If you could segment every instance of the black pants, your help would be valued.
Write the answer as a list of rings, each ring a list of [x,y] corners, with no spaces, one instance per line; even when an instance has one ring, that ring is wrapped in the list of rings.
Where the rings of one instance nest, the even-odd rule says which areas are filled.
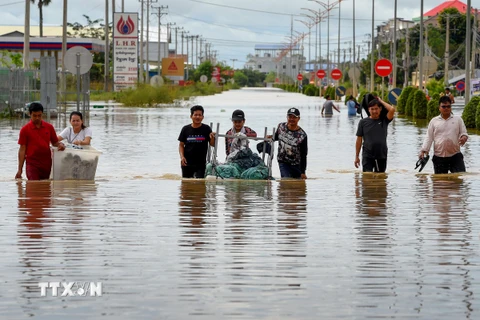
[[[185,178],[204,178],[205,176],[206,164],[203,164],[199,165],[191,165],[183,166],[181,167],[182,171],[182,177]]]
[[[363,156],[362,161],[363,172],[384,172],[386,171],[387,163],[387,159],[377,159],[364,157]]]
[[[463,153],[458,153],[453,156],[449,157],[441,157],[433,156],[432,160],[434,167],[434,174],[445,174],[449,171],[452,173],[461,172],[465,172],[466,170],[464,162]]]

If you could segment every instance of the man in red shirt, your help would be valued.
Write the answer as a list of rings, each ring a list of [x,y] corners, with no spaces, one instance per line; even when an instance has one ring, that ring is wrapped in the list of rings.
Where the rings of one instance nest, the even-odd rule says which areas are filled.
[[[65,149],[65,145],[58,141],[57,135],[53,126],[42,120],[43,110],[43,106],[39,103],[30,103],[29,112],[31,121],[24,126],[20,131],[18,143],[20,146],[18,154],[18,170],[15,177],[17,180],[22,178],[23,165],[26,159],[26,175],[29,180],[36,180],[49,179],[52,165],[52,159],[50,147],[50,143],[61,151]]]

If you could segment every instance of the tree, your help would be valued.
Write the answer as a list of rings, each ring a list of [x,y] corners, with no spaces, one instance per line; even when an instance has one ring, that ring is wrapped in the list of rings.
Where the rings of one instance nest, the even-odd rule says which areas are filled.
[[[239,85],[240,86],[245,86],[247,85],[249,80],[247,76],[241,71],[235,71],[234,77],[235,83]]]
[[[44,6],[48,6],[51,2],[51,0],[38,0],[37,5],[39,9],[39,21],[40,37],[43,37],[43,8]],[[31,0],[32,3],[35,4],[36,0]]]
[[[273,71],[272,71],[266,76],[265,81],[265,82],[270,83],[275,82],[276,78],[276,73]]]

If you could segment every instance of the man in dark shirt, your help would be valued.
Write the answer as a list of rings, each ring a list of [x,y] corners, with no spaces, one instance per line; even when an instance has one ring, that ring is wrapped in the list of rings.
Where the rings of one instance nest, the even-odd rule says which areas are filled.
[[[368,108],[370,116],[361,120],[358,124],[356,146],[356,154],[354,163],[356,168],[358,168],[360,164],[359,156],[363,140],[362,164],[363,172],[386,172],[388,150],[386,138],[387,138],[388,125],[392,120],[395,113],[395,109],[392,105],[388,104],[379,98],[377,98],[368,103]],[[380,116],[383,107],[388,111],[385,117]]]
[[[183,127],[178,138],[179,142],[179,153],[181,161],[182,175],[183,178],[204,178],[206,166],[206,158],[209,142],[213,147],[215,136],[210,127],[202,123],[204,116],[204,110],[202,106],[196,105],[191,108],[191,115],[192,123]]]
[[[307,134],[298,124],[300,117],[300,111],[295,108],[290,108],[287,112],[287,122],[281,123],[279,124],[275,133],[274,140],[279,142],[277,158],[282,178],[296,178],[307,179],[306,173],[308,148],[307,141]]]

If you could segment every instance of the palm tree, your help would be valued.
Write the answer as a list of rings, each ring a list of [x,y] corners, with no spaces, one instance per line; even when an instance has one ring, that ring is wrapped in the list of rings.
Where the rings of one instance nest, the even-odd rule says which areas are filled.
[[[38,0],[37,4],[39,9],[39,21],[40,37],[43,37],[43,6],[48,6],[51,2],[51,0]],[[36,0],[31,0],[32,3],[35,4]]]

